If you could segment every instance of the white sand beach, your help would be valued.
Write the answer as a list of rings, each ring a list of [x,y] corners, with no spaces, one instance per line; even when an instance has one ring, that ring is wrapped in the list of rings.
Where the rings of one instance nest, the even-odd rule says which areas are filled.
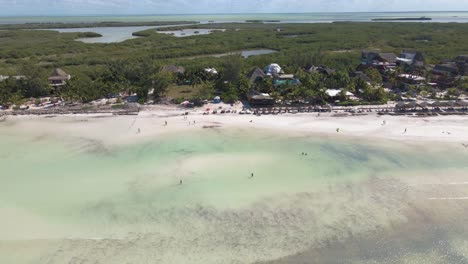
[[[373,113],[353,116],[343,116],[332,113],[306,113],[256,116],[252,114],[248,115],[232,114],[203,115],[203,110],[188,110],[172,107],[158,107],[157,109],[141,111],[138,116],[118,116],[94,114],[86,115],[62,115],[50,117],[38,116],[10,116],[5,118],[22,128],[20,133],[26,133],[39,131],[49,134],[73,133],[74,135],[89,136],[111,143],[119,144],[130,143],[157,135],[200,130],[209,128],[224,129],[258,129],[269,130],[284,133],[300,133],[301,135],[316,134],[325,136],[352,137],[360,138],[364,140],[396,140],[408,143],[420,141],[435,142],[447,142],[468,144],[468,116],[459,115],[447,116],[434,116],[430,117],[377,115]],[[187,117],[182,115],[188,111]]]

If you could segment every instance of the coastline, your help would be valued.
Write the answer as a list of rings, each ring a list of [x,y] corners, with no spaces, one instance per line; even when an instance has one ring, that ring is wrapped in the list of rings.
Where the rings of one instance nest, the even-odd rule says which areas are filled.
[[[168,106],[159,106],[149,109],[143,109],[138,113],[130,115],[119,115],[118,112],[88,113],[57,115],[52,114],[38,116],[34,115],[6,116],[2,117],[0,121],[6,122],[10,121],[20,126],[24,132],[36,130],[38,125],[44,133],[56,134],[58,136],[64,131],[70,131],[84,137],[97,137],[112,144],[130,144],[136,141],[147,140],[159,135],[210,129],[256,129],[294,135],[315,135],[329,137],[346,137],[378,142],[383,140],[404,141],[410,144],[416,142],[454,143],[459,145],[468,144],[468,116],[464,115],[438,116],[427,116],[423,117],[403,115],[399,116],[379,115],[375,113],[367,113],[358,115],[329,113],[306,113],[271,115],[246,115],[232,114],[204,115],[202,109],[187,110]],[[168,126],[164,125],[167,120]],[[87,126],[83,127],[85,121]],[[141,133],[136,134],[140,129]]]

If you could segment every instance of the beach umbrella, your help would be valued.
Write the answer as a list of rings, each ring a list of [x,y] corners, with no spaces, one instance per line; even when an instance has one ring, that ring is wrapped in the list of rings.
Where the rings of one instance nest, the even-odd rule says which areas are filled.
[[[438,102],[440,103],[440,107],[445,107],[449,106],[449,103],[447,102]]]
[[[401,101],[402,102],[398,102],[396,105],[396,108],[399,109],[405,108],[405,103]]]
[[[426,101],[424,101],[418,104],[419,106],[419,107],[423,108],[427,108],[430,104]]]
[[[417,107],[417,103],[413,101],[414,102],[409,102],[409,103],[405,105],[405,107],[410,108],[416,108]]]
[[[440,107],[441,106],[441,102],[439,101],[435,101],[432,103],[432,107]]]
[[[450,101],[446,102],[446,105],[450,107],[452,107],[456,106],[456,102],[454,101]]]

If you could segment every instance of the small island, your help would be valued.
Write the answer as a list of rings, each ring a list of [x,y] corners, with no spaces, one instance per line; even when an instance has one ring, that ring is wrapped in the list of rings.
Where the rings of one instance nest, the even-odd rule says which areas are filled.
[[[104,37],[100,34],[95,32],[81,32],[79,33],[78,34],[78,38],[93,38]]]
[[[249,23],[278,23],[282,21],[278,20],[247,20],[244,22]]]
[[[432,20],[432,18],[424,17],[420,17],[414,18],[415,17],[411,18],[376,18],[371,20],[374,21],[425,21]]]

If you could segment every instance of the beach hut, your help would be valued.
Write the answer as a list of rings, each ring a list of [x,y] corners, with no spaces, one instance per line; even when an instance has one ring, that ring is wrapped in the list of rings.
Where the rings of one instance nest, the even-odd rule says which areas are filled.
[[[269,65],[264,69],[265,74],[271,76],[273,75],[274,76],[284,73],[284,72],[281,67],[277,64],[274,63]]]
[[[57,87],[65,85],[67,81],[71,79],[71,75],[66,73],[66,72],[59,68],[56,68],[52,73],[48,79],[49,82],[51,86]]]

